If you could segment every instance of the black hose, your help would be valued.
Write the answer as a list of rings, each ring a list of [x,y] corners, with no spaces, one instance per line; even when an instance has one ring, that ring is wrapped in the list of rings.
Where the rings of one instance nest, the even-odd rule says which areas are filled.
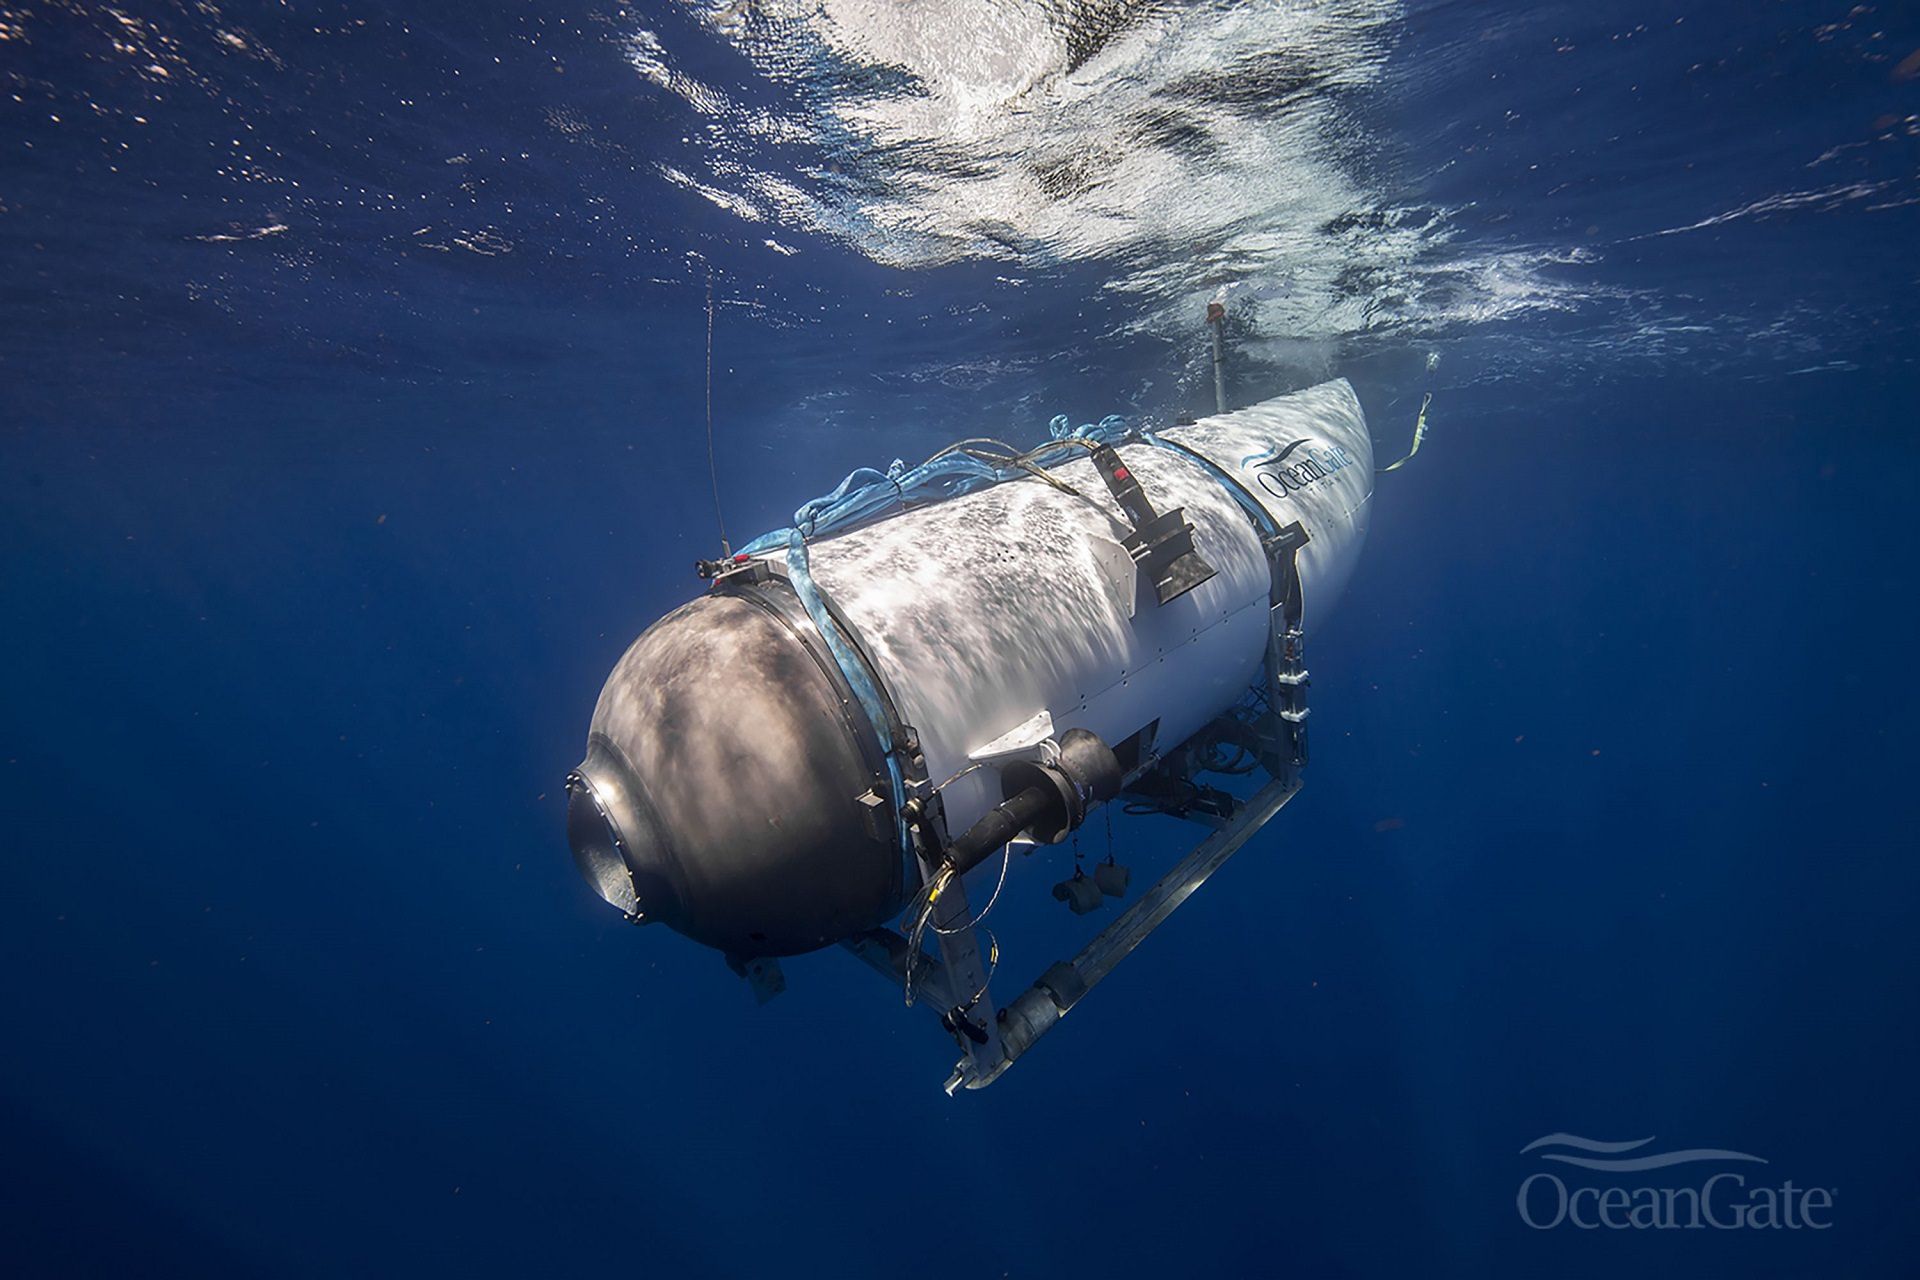
[[[1028,827],[1058,801],[1058,793],[1035,784],[993,807],[949,846],[946,861],[955,868],[955,874],[965,874]]]

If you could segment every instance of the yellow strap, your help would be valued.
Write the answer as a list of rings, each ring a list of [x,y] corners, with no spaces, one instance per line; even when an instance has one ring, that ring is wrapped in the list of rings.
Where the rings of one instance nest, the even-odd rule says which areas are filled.
[[[1432,394],[1429,390],[1423,397],[1423,401],[1417,416],[1412,446],[1408,454],[1399,460],[1384,468],[1377,473],[1382,474],[1396,470],[1410,461],[1418,452],[1424,440],[1427,429],[1427,414],[1432,398]]]

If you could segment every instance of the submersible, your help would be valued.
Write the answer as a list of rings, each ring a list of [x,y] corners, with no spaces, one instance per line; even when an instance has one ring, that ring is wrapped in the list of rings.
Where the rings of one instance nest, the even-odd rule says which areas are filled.
[[[569,777],[568,835],[579,869],[602,896],[636,923],[660,923],[722,953],[765,994],[781,984],[776,958],[842,943],[936,1010],[964,1053],[948,1089],[991,1082],[1292,795],[1306,758],[1304,638],[1343,589],[1365,538],[1374,476],[1371,437],[1352,386],[1341,380],[1157,432],[1083,428],[1018,457],[980,443],[949,456],[973,459],[977,479],[929,501],[913,473],[869,474],[829,496],[858,515],[839,525],[816,503],[789,529],[705,569],[710,589],[647,628],[613,668],[592,715],[586,757]],[[1123,796],[1129,804],[1198,820],[1214,832],[1072,961],[1054,965],[1023,996],[998,1007],[986,989],[993,964],[976,937],[966,874],[1014,842],[1058,842],[1099,807]],[[1251,798],[1200,781],[1208,771],[1244,775],[1255,763],[1271,780]],[[1072,882],[1061,896],[1084,910],[1103,894]],[[904,935],[887,926],[904,911],[916,926]]]

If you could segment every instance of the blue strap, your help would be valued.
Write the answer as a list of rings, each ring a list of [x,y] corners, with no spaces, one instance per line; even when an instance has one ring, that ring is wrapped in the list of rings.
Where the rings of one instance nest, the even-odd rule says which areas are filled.
[[[1177,453],[1201,466],[1229,493],[1253,523],[1264,541],[1279,536],[1279,525],[1272,515],[1243,484],[1213,460],[1194,450],[1177,442],[1163,439],[1151,432],[1143,430],[1138,435],[1154,446]]]
[[[1031,475],[1030,471],[1018,466],[999,466],[966,452],[951,452],[910,468],[896,458],[884,472],[868,467],[857,468],[830,492],[807,502],[796,510],[792,527],[765,533],[742,547],[742,554],[757,556],[779,550],[794,529],[809,539],[842,533],[915,506],[938,502]],[[1115,443],[1128,434],[1125,419],[1111,414],[1096,424],[1071,425],[1066,415],[1058,415],[1049,424],[1049,436],[1054,443],[1028,454],[1028,462],[1046,468],[1077,452],[1066,441]]]
[[[882,750],[889,781],[899,849],[906,866],[902,886],[913,884],[912,845],[904,810],[906,799],[905,784],[888,707],[865,660],[845,636],[811,576],[808,545],[798,529],[787,531],[787,554],[788,580],[823,639],[874,730]]]

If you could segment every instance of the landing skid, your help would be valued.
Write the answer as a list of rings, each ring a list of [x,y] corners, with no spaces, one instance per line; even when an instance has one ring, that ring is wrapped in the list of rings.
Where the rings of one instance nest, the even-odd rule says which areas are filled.
[[[1271,781],[1224,826],[1193,849],[1136,902],[1098,934],[1071,961],[1056,963],[1000,1013],[1003,1058],[983,1072],[975,1069],[971,1058],[963,1058],[945,1087],[950,1095],[962,1086],[976,1090],[994,1082],[1161,924],[1299,791],[1298,780]]]

